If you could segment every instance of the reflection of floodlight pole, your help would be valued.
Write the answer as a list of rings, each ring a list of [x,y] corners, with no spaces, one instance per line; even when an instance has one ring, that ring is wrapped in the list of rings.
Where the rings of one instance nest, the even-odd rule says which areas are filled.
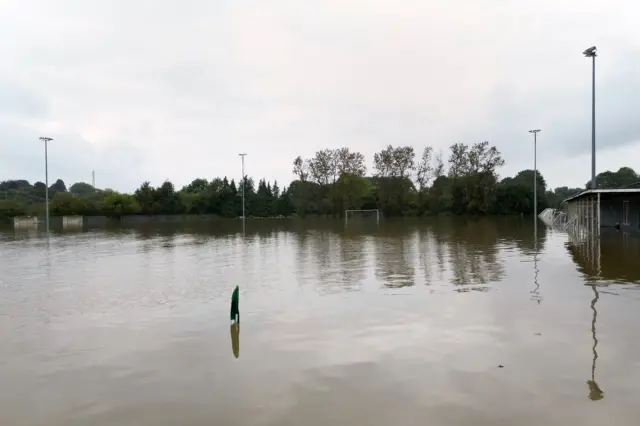
[[[538,270],[537,265],[537,250],[538,252],[537,243],[537,222],[538,218],[537,207],[538,207],[537,200],[537,133],[541,131],[540,129],[533,129],[528,132],[533,134],[534,138],[534,166],[533,199],[534,209],[533,207],[534,219],[534,281],[536,286],[533,292],[538,296],[538,291],[539,285],[537,281]],[[536,297],[539,305],[541,300],[537,297]]]
[[[538,304],[542,303],[541,302],[541,298],[539,294],[539,288],[540,286],[538,281],[539,269],[537,265],[537,240],[536,238],[535,245],[535,249],[533,257],[534,257],[534,282],[535,286],[533,291],[530,292],[534,294],[532,298],[537,301]]]
[[[49,211],[48,182],[48,142],[54,139],[47,137],[41,137],[38,139],[44,141],[45,151],[45,187],[46,185],[45,192],[45,214],[46,232],[49,233]]]
[[[595,328],[597,316],[597,311],[595,306],[599,298],[599,294],[596,287],[595,283],[591,286],[595,296],[591,303],[591,308],[593,312],[591,332],[592,331],[593,346],[592,348],[593,356],[591,376],[591,380],[586,381],[589,388],[589,399],[595,401],[600,400],[604,397],[604,393],[595,381],[595,375],[596,361],[598,357],[597,348],[598,341],[596,335],[596,328]]]
[[[596,144],[595,139],[595,59],[597,55],[596,52],[596,47],[592,46],[584,51],[583,56],[592,58],[592,156],[591,179],[591,189],[596,189],[596,175],[595,171],[596,167],[595,148]]]
[[[242,160],[242,215],[243,235],[245,231],[245,187],[246,183],[244,167],[244,157],[248,154],[244,153],[240,153],[239,155],[241,156]]]

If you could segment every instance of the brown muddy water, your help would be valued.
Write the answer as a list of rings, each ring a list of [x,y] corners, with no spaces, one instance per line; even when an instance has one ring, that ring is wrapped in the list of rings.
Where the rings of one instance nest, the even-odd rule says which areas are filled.
[[[640,415],[640,243],[615,232],[600,241],[571,242],[566,234],[539,227],[536,239],[531,221],[517,219],[380,221],[364,219],[348,222],[275,220],[248,221],[244,237],[237,220],[197,228],[155,227],[44,234],[27,231],[0,231],[0,424],[9,426],[278,425],[636,425]],[[241,326],[229,326],[230,293],[240,285]]]

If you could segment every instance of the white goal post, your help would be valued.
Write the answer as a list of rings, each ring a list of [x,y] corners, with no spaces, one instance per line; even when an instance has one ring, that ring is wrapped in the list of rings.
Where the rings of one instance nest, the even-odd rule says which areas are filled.
[[[361,212],[364,213],[375,213],[376,218],[376,222],[379,226],[380,214],[380,213],[378,209],[354,209],[350,210],[345,210],[345,225],[348,225],[349,213]]]

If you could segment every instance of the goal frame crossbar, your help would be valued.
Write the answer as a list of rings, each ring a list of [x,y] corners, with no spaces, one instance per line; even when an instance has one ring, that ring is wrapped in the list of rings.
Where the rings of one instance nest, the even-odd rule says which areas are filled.
[[[345,211],[345,226],[348,222],[349,213],[352,212],[375,212],[376,214],[376,223],[379,224],[380,218],[380,210],[378,209],[348,209],[346,210]]]

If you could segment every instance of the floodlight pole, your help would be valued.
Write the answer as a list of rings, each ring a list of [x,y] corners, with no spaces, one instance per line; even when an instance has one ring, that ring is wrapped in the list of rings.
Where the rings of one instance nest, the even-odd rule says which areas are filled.
[[[538,206],[537,201],[537,133],[541,131],[540,129],[529,130],[529,133],[532,133],[534,137],[534,234],[537,239],[537,214],[538,216],[537,209]]]
[[[39,137],[40,140],[44,141],[45,153],[45,224],[47,235],[49,232],[49,204],[48,187],[49,189],[48,180],[48,142],[54,140],[49,137]]]
[[[244,158],[247,154],[245,153],[240,153],[239,156],[241,156],[242,166],[242,216],[243,234],[244,236],[245,230],[245,221],[246,217],[245,212],[245,183],[246,185],[245,178]]]
[[[597,55],[595,46],[593,46],[583,52],[583,56],[592,58],[592,154],[591,177],[591,189],[596,189],[596,162],[595,149],[596,145],[595,128],[595,60]]]

